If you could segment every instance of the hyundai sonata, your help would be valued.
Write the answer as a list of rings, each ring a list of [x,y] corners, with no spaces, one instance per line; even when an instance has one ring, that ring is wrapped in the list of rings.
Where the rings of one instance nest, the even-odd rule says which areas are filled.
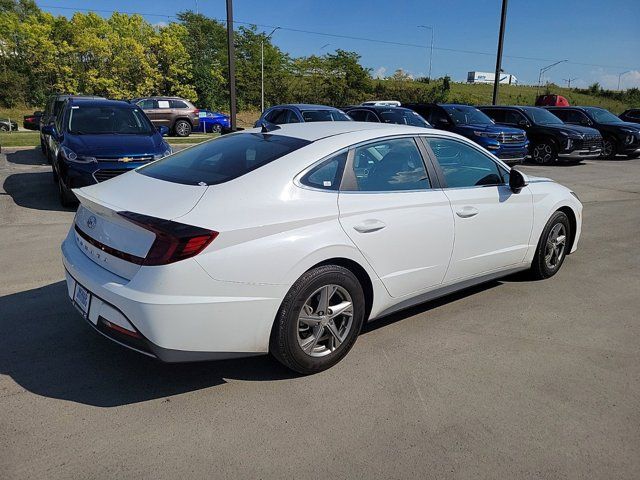
[[[581,229],[582,205],[572,191],[546,178],[530,178],[510,168],[479,146],[452,132],[407,126],[356,122],[322,122],[257,128],[220,137],[128,172],[107,182],[74,190],[81,204],[62,248],[69,297],[88,323],[105,336],[136,351],[169,362],[214,359],[270,353],[295,372],[314,373],[334,365],[349,352],[364,322],[469,286],[521,270],[529,270],[533,277],[544,278],[557,274],[567,254],[576,250]]]

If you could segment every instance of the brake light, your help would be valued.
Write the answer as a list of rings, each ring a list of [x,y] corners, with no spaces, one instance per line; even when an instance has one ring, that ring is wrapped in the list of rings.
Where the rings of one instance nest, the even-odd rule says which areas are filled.
[[[202,228],[131,212],[123,211],[118,214],[135,224],[154,233],[156,237],[149,251],[141,264],[147,266],[165,265],[195,256],[205,249],[217,236],[218,232]]]
[[[199,109],[195,109],[194,108],[193,113],[197,115],[197,113],[198,115],[200,111]]]

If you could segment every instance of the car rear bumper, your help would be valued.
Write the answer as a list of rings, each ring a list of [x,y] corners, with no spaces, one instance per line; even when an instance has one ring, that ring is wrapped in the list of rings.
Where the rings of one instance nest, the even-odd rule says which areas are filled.
[[[180,362],[242,357],[267,353],[272,324],[286,290],[286,286],[256,285],[217,281],[208,276],[195,260],[191,259],[160,267],[142,267],[130,281],[112,273],[93,262],[79,248],[71,231],[61,246],[69,299],[77,306],[74,300],[76,289],[82,287],[91,295],[86,314],[78,307],[82,315],[94,329],[119,344],[143,354],[168,362]]]

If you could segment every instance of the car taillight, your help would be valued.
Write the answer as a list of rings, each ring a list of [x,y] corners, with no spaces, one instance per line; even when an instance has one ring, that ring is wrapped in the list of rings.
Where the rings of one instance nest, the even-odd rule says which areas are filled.
[[[217,236],[218,232],[202,228],[162,219],[127,211],[123,211],[118,214],[135,224],[154,233],[156,237],[142,264],[148,266],[165,265],[195,256],[205,249]]]
[[[199,109],[195,109],[194,108],[193,113],[197,115],[197,113],[198,115],[200,111]]]

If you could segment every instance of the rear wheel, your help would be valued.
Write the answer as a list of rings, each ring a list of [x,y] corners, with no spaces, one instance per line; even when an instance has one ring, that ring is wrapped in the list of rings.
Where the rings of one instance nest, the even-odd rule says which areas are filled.
[[[602,157],[605,159],[614,159],[616,155],[617,146],[614,138],[607,136],[603,138]]]
[[[533,148],[532,158],[535,163],[546,165],[556,161],[558,152],[556,145],[550,140],[546,139],[536,143]]]
[[[190,135],[192,129],[191,125],[188,121],[184,120],[179,120],[175,123],[174,130],[176,135],[180,137],[186,137]]]
[[[570,223],[566,214],[560,211],[556,211],[549,220],[546,225],[539,240],[536,252],[531,267],[531,273],[534,278],[539,279],[543,279],[550,278],[558,272],[563,263],[569,248],[570,228]]]
[[[335,265],[325,265],[313,269],[307,272],[291,287],[282,304],[275,321],[270,340],[270,351],[274,357],[290,369],[303,374],[317,373],[333,366],[346,356],[356,340],[364,320],[365,308],[364,294],[361,285],[352,272],[343,267]]]

